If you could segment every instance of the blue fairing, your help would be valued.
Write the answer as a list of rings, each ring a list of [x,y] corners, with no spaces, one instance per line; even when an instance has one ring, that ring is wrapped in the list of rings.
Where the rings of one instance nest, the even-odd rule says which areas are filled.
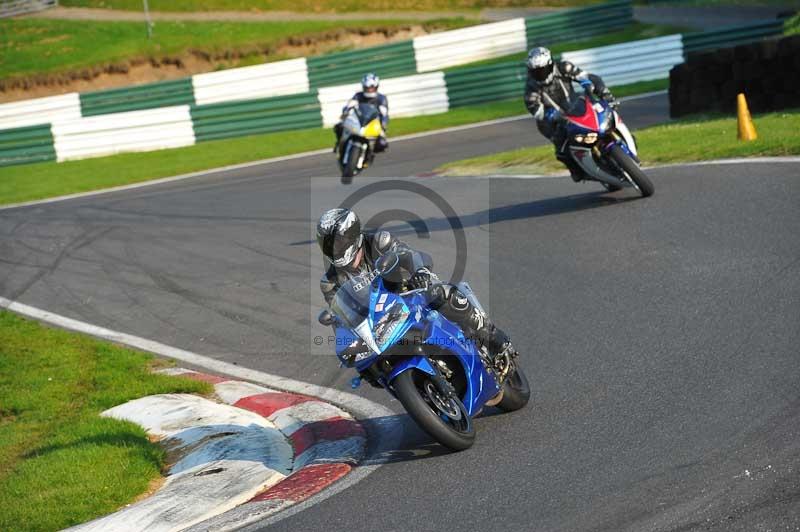
[[[484,403],[499,393],[500,387],[493,377],[485,367],[476,351],[477,347],[474,342],[465,339],[461,329],[438,313],[431,313],[435,315],[431,321],[430,332],[424,343],[445,348],[459,360],[467,376],[467,387],[462,400],[471,415],[482,407]]]
[[[434,376],[436,372],[427,357],[419,355],[416,355],[403,360],[395,366],[388,377],[389,382],[393,381],[399,374],[410,369],[417,369]]]
[[[638,160],[638,157],[632,151],[624,140],[620,139],[620,140],[610,143],[605,146],[605,150],[608,151],[610,150],[612,146],[617,145],[629,156],[635,160]]]
[[[336,329],[336,351],[338,356],[354,341],[360,338],[371,346],[355,364],[357,371],[364,372],[381,359],[381,355],[402,341],[402,345],[386,354],[392,366],[391,372],[377,380],[393,393],[391,383],[399,374],[412,369],[433,375],[438,371],[427,357],[425,346],[432,346],[428,351],[448,352],[461,364],[466,378],[466,388],[461,395],[461,399],[470,415],[477,413],[489,399],[495,397],[500,390],[500,386],[484,365],[474,343],[466,339],[460,328],[437,312],[428,308],[424,293],[413,292],[400,296],[385,289],[379,277],[372,283],[369,299],[369,310],[362,323],[352,329],[339,325]],[[403,349],[410,337],[417,348]]]

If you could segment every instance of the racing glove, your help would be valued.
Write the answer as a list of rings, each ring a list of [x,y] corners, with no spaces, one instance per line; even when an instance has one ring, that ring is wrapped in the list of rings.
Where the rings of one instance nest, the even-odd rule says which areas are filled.
[[[418,269],[411,277],[406,284],[410,290],[421,289],[426,289],[434,282],[438,280],[437,276],[425,267]]]
[[[615,108],[619,106],[619,102],[613,95],[609,89],[605,88],[601,94],[601,98],[608,103],[610,107]]]
[[[587,92],[594,94],[595,92],[595,86],[594,84],[591,80],[587,79],[583,79],[585,80],[580,80],[579,82],[582,88]]]
[[[545,120],[551,122],[557,120],[560,116],[560,114],[558,110],[554,108],[550,108],[545,112],[544,116]]]

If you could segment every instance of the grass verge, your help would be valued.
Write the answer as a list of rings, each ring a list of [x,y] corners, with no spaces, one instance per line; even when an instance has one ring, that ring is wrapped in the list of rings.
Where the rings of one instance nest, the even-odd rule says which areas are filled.
[[[760,137],[756,141],[742,142],[737,140],[737,122],[735,118],[697,117],[635,131],[642,161],[646,165],[687,162],[738,157],[800,155],[800,138],[796,134],[796,126],[800,117],[800,109],[782,112],[759,115],[753,118]],[[552,146],[548,145],[504,152],[452,162],[442,166],[437,170],[449,175],[531,174],[535,175],[563,172],[565,168],[554,158]]]
[[[150,8],[155,11],[212,11],[216,10],[261,11],[279,10],[284,11],[342,12],[372,10],[385,11],[410,10],[425,11],[434,10],[475,9],[497,7],[533,7],[542,6],[577,7],[599,3],[601,0],[377,0],[367,5],[357,0],[168,0],[151,0]],[[60,0],[59,5],[71,7],[89,7],[141,11],[142,7],[140,0]]]
[[[101,411],[132,399],[152,394],[181,392],[210,393],[209,384],[183,378],[152,374],[149,370],[156,361],[151,356],[77,334],[47,327],[0,310],[0,502],[0,530],[58,530],[114,511],[148,490],[151,482],[159,478],[164,464],[164,452],[149,440],[143,429],[132,423],[99,417]]]
[[[136,183],[154,179],[330,147],[333,143],[333,135],[329,129],[313,128],[207,142],[183,148],[140,153],[129,153],[106,157],[59,163],[49,162],[0,168],[0,205],[22,202]],[[446,113],[392,120],[389,137],[427,131],[523,114],[525,110],[519,97],[513,99],[453,109]],[[623,96],[666,88],[667,80],[655,80],[613,88],[616,95]],[[331,174],[336,173],[336,162],[331,154]]]
[[[785,23],[784,32],[787,35],[795,35],[800,34],[800,13],[788,19]]]
[[[85,21],[14,18],[0,21],[0,35],[9,36],[0,40],[0,78],[14,78],[29,75],[41,75],[75,71],[84,68],[116,64],[127,64],[138,59],[180,57],[189,52],[212,58],[220,58],[220,66],[239,66],[253,62],[253,55],[263,62],[266,54],[270,60],[282,59],[289,55],[306,55],[305,45],[322,38],[332,39],[346,32],[390,32],[394,30],[420,24],[429,29],[444,30],[465,25],[467,21],[460,18],[439,20],[426,22],[397,20],[305,21],[267,22],[157,22],[151,39],[147,38],[144,24],[136,22]],[[280,46],[296,42],[297,54],[281,53]],[[237,63],[230,65],[229,57],[240,57]]]

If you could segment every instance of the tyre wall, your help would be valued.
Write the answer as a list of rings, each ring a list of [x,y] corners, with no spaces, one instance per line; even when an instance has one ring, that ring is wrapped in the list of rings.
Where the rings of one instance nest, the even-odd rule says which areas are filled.
[[[689,53],[685,63],[677,65],[671,69],[669,95],[671,117],[677,117],[697,113],[719,112],[730,113],[735,111],[737,93],[745,93],[751,112],[765,112],[800,106],[800,34],[778,39],[771,39],[707,52]]]

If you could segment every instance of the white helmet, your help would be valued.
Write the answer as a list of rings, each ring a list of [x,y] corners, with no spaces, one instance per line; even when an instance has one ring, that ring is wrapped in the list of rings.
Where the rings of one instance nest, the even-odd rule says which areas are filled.
[[[380,78],[376,74],[372,73],[367,73],[362,77],[361,83],[364,95],[371,98],[376,96],[380,82]]]
[[[551,53],[547,48],[541,47],[537,47],[530,50],[526,63],[527,67],[529,71],[536,81],[546,85],[552,82],[553,78],[554,66]]]

